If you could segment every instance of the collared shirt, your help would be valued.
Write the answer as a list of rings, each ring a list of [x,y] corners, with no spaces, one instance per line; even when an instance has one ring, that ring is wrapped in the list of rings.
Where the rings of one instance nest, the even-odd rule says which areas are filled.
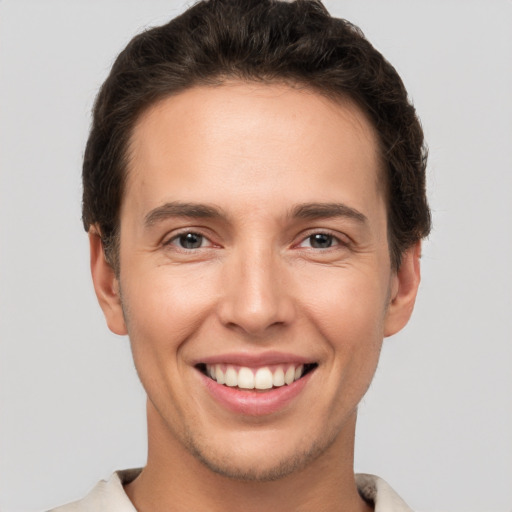
[[[131,469],[115,472],[108,481],[103,480],[98,483],[84,499],[53,509],[48,512],[136,512],[135,508],[125,492],[123,486],[132,481],[137,477],[142,469]],[[356,474],[356,483],[360,494],[365,500],[374,505],[375,512],[413,512],[383,479],[373,475],[363,474]]]

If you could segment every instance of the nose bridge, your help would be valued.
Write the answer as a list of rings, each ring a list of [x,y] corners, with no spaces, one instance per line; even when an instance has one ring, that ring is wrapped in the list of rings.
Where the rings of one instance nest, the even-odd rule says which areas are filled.
[[[269,327],[290,322],[293,311],[291,300],[286,291],[285,278],[279,255],[268,239],[262,240],[254,237],[235,250],[230,261],[226,266],[225,283],[226,287],[221,307],[222,320],[226,325],[237,326],[247,333],[254,335],[264,333]]]

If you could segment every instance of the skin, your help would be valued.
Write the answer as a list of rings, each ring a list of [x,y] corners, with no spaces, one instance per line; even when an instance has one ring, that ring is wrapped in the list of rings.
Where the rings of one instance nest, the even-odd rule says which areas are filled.
[[[391,268],[387,235],[387,220],[374,130],[360,110],[350,102],[333,102],[312,91],[285,86],[233,82],[215,87],[197,87],[161,101],[141,115],[131,138],[128,178],[120,216],[120,278],[106,262],[96,227],[90,229],[92,275],[96,292],[111,331],[130,336],[135,365],[148,396],[148,464],[139,477],[125,489],[139,512],[154,510],[265,510],[298,511],[370,510],[358,495],[353,476],[353,453],[357,405],[368,388],[376,368],[383,338],[399,331],[410,318],[419,283],[419,244],[406,251],[398,273]],[[257,354],[273,350],[304,357],[318,365],[300,394],[287,406],[272,414],[252,416],[227,410],[209,395],[194,364],[205,358],[227,353]],[[178,215],[176,202],[207,205],[218,210],[214,217]],[[203,236],[200,248],[182,248],[179,235],[193,232]],[[317,205],[343,204],[342,214],[322,213]],[[324,233],[331,245],[318,247],[311,236]],[[298,206],[313,203],[308,215],[296,216]]]

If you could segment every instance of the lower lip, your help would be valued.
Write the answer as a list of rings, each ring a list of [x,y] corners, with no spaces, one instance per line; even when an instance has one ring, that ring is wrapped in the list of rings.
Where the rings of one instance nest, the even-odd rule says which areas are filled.
[[[314,371],[311,371],[303,377],[289,385],[273,388],[267,391],[257,391],[253,390],[243,391],[236,388],[219,384],[215,381],[201,373],[200,374],[207,389],[217,402],[232,412],[253,416],[261,416],[275,413],[283,409],[295,398],[299,395],[306,385]]]

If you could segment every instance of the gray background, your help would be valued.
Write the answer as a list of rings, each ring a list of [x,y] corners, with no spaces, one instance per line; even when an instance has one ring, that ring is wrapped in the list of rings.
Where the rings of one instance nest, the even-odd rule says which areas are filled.
[[[376,378],[360,409],[355,470],[376,473],[388,480],[412,507],[421,511],[487,512],[512,510],[512,275],[510,259],[512,252],[512,69],[511,1],[410,1],[326,1],[332,13],[355,22],[399,70],[421,116],[430,148],[429,185],[435,228],[423,251],[423,280],[414,317],[405,331],[386,341]],[[115,56],[135,33],[145,26],[162,23],[183,9],[183,1],[104,0],[84,1],[55,0],[3,0],[0,6],[0,511],[38,511],[81,496],[114,469],[143,465],[146,451],[144,397],[131,362],[127,339],[109,334],[97,305],[89,278],[87,240],[80,223],[80,167],[93,99]]]

